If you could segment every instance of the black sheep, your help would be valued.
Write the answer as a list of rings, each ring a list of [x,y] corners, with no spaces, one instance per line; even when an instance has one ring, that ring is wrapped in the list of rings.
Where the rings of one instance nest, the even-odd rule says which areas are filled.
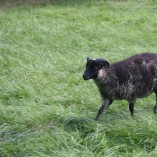
[[[83,75],[83,80],[93,79],[96,84],[97,85],[101,95],[102,99],[102,104],[96,117],[95,120],[98,120],[100,116],[103,112],[105,108],[112,104],[113,100],[127,100],[129,104],[129,109],[132,116],[134,113],[134,106],[137,98],[141,98],[145,97],[149,95],[153,92],[156,94],[156,104],[154,108],[154,112],[157,112],[157,54],[151,53],[145,53],[141,54],[137,54],[129,58],[122,61],[111,64],[107,60],[103,59],[97,59],[93,60],[87,56],[87,60],[86,69]]]

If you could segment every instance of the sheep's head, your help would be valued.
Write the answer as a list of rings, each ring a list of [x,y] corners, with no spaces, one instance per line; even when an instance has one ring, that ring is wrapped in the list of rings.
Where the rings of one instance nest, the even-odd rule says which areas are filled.
[[[94,60],[89,57],[87,57],[86,69],[83,75],[83,79],[86,80],[92,79],[96,79],[98,76],[99,71],[102,69],[106,70],[110,68],[110,64],[107,60],[103,59],[96,59]]]

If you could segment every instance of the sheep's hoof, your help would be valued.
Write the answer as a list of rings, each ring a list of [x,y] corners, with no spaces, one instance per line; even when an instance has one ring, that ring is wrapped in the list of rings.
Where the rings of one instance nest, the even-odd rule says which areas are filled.
[[[98,120],[98,118],[95,118],[94,121],[97,122]]]
[[[157,113],[157,105],[155,105],[154,109],[154,113]]]

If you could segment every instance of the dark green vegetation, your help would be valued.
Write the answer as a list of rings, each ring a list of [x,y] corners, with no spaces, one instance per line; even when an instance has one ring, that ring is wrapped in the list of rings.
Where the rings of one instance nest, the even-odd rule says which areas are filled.
[[[33,156],[46,157],[97,157],[101,156],[110,157],[133,157],[157,156],[157,116],[153,112],[153,108],[155,104],[155,96],[154,94],[144,99],[139,99],[136,104],[135,113],[135,119],[131,119],[126,101],[115,101],[105,113],[101,117],[99,122],[95,123],[93,120],[97,112],[101,102],[97,89],[92,81],[86,82],[82,80],[82,75],[86,61],[86,56],[97,57],[104,57],[112,62],[121,60],[138,52],[157,52],[157,5],[156,1],[90,1],[85,0],[83,4],[79,1],[56,3],[43,4],[34,6],[28,5],[23,5],[13,6],[12,9],[7,9],[8,5],[1,6],[0,17],[0,157],[29,157]]]

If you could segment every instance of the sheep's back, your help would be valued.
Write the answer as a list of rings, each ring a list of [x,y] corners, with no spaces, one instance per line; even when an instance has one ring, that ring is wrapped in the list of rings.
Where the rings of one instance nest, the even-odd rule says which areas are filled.
[[[151,94],[156,88],[157,90],[157,54],[147,53],[143,53],[145,54],[138,54],[123,61],[119,62],[116,63],[112,65],[114,72],[115,78],[117,78],[119,89],[124,88],[125,88],[128,95],[133,93],[137,95],[137,97],[146,97],[144,96]],[[126,94],[121,94],[124,95]]]

